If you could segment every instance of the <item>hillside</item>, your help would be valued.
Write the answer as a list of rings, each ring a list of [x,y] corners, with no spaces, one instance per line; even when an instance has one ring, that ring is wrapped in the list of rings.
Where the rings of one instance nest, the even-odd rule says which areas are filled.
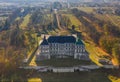
[[[117,27],[120,25],[116,26],[115,25],[116,23],[111,24],[111,26],[108,24],[116,19],[111,18],[107,17],[112,20],[108,20],[110,21],[108,22],[107,20],[105,23],[102,21],[105,21],[100,19],[103,17],[100,17],[99,19],[98,14],[90,14],[93,12],[94,12],[91,7],[90,9],[91,9],[90,13],[89,13],[82,8],[74,9],[69,10],[69,14],[67,10],[63,12],[58,12],[57,17],[56,19],[56,15],[52,12],[51,13],[48,9],[47,11],[44,9],[39,9],[39,8],[34,11],[33,12],[32,9],[26,8],[25,12],[27,13],[22,14],[22,18],[21,16],[20,18],[21,14],[20,15],[15,13],[16,15],[13,20],[13,18],[12,17],[13,22],[13,27],[17,25],[14,24],[16,22],[18,23],[18,27],[22,30],[24,30],[23,37],[24,37],[25,35],[26,39],[25,43],[28,39],[28,42],[30,38],[27,34],[26,36],[27,31],[33,39],[36,39],[35,35],[47,34],[56,35],[65,35],[72,34],[81,33],[83,39],[86,45],[86,47],[90,53],[91,54],[90,56],[92,60],[98,64],[98,61],[102,55],[104,58],[104,56],[113,57],[110,55],[109,56],[107,55],[112,53],[111,50],[114,45],[110,45],[112,44],[110,42],[107,44],[112,46],[109,46],[103,44],[106,39],[104,38],[109,38],[106,40],[108,40],[119,43],[120,40],[119,39],[120,35],[119,37],[120,29]],[[59,19],[59,27],[57,24],[58,22],[57,22]],[[99,48],[97,52],[96,51],[97,46]],[[106,28],[110,28],[112,30],[110,30]],[[112,37],[114,39],[108,39]],[[35,43],[35,40],[33,40],[33,43]],[[32,14],[30,12],[32,11]],[[24,41],[23,44],[25,44]],[[29,44],[27,45],[32,45],[30,44]],[[106,51],[107,53],[105,53]],[[97,56],[97,60],[96,58]],[[29,30],[31,31],[28,31]]]
[[[109,14],[110,8],[115,9],[111,7],[105,7],[105,9],[108,9],[108,12],[106,13],[101,14],[97,12],[97,8],[99,11],[99,8],[95,7],[81,7],[77,6],[77,7],[66,8],[62,8],[58,9],[57,13],[53,12],[55,11],[48,7],[47,8],[41,7],[25,7],[16,9],[6,20],[2,22],[0,33],[0,59],[1,57],[0,64],[1,69],[0,72],[0,76],[4,78],[5,77],[6,77],[8,73],[12,77],[7,79],[18,79],[22,80],[21,77],[14,77],[17,75],[12,75],[12,72],[16,73],[18,70],[17,68],[21,66],[28,65],[36,65],[35,61],[34,63],[35,57],[35,52],[39,46],[39,43],[42,37],[41,36],[42,34],[57,35],[64,35],[79,34],[78,38],[82,39],[88,52],[89,52],[91,60],[95,63],[100,66],[103,64],[98,61],[101,59],[103,59],[107,61],[111,62],[115,65],[120,65],[119,57],[120,49],[120,24],[118,23],[120,20],[120,16],[119,16],[115,14]],[[30,70],[31,72],[27,71],[27,73],[25,72],[27,75],[26,77],[32,76],[32,72],[34,72],[34,70]],[[113,80],[112,76],[108,77],[112,80]],[[22,9],[24,9],[24,12],[21,12]],[[25,61],[28,60],[28,62]]]

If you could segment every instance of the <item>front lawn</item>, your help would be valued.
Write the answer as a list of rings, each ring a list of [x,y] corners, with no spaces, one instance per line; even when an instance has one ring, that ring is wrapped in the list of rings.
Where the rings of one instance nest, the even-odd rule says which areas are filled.
[[[69,67],[81,65],[87,65],[94,64],[90,61],[85,61],[71,58],[67,58],[63,59],[53,58],[55,59],[45,60],[37,62],[36,62],[38,66],[48,66],[61,67]]]

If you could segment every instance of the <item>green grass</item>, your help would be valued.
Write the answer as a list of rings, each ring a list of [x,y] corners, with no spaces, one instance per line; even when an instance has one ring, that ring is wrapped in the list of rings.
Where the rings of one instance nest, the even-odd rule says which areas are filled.
[[[14,20],[16,21],[20,20],[20,17],[18,17]]]
[[[32,53],[36,50],[34,49],[37,48],[37,44],[36,43],[36,47],[32,49],[32,50],[27,53],[28,55],[27,59],[28,57],[29,59],[32,54],[34,55],[31,60],[29,64],[31,66],[37,66],[35,60],[35,56],[36,58],[35,54]],[[41,42],[41,37],[37,37],[37,35],[35,34],[33,34],[33,38],[34,36],[37,41],[38,38],[38,44],[40,40]]]
[[[6,17],[2,16],[1,18],[0,16],[0,21],[4,21],[9,17]]]
[[[100,69],[92,71],[86,72],[81,72],[67,73],[51,73],[53,72],[40,73],[36,71],[31,69],[32,70],[21,70],[17,72],[20,72],[22,81],[20,82],[33,82],[31,81],[36,82],[36,81],[41,82],[111,82],[108,77],[109,74],[105,72],[103,71],[105,70]],[[109,69],[108,71],[110,71]]]
[[[61,67],[70,67],[78,65],[87,65],[94,64],[92,62],[88,61],[84,61],[71,58],[59,59],[53,58],[55,59],[45,60],[37,62],[36,62],[38,66],[48,66]]]
[[[108,15],[104,14],[100,15],[102,14],[95,14],[95,17],[103,21],[110,22],[115,25],[119,27],[120,27],[120,16],[107,14]]]
[[[93,8],[91,7],[79,7],[78,9],[82,11],[90,13],[93,12]]]
[[[110,21],[115,25],[120,27],[120,16],[114,15],[107,15],[107,16],[109,20]]]
[[[100,71],[94,71],[92,72],[82,72],[68,73],[41,73],[40,76],[43,82],[111,82],[105,74]]]
[[[75,25],[76,26],[75,30],[78,31],[80,31],[78,27],[83,25],[81,24],[80,20],[77,20],[79,19],[72,14],[62,14],[68,17],[70,19],[71,23],[71,27],[69,27],[71,30],[72,25]]]
[[[57,33],[57,31],[48,31],[47,30],[48,34],[52,35],[56,35]]]
[[[92,7],[74,7],[77,8],[82,11],[89,13],[93,13],[94,12],[94,8]]]
[[[80,26],[81,24],[81,22],[72,14],[62,14],[70,18],[72,25]]]
[[[31,16],[30,14],[27,14],[24,18],[22,23],[21,23],[20,27],[23,28],[27,27],[28,24]]]
[[[71,33],[69,31],[65,30],[59,32],[60,35],[65,35],[63,36],[68,35]]]

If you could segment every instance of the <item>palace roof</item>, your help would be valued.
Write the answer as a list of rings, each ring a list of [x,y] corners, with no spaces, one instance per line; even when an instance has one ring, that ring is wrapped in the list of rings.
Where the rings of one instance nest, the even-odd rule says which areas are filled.
[[[62,43],[60,44],[65,43],[75,43],[77,45],[84,45],[84,43],[80,40],[82,39],[78,39],[76,42],[76,38],[73,36],[50,36],[47,40],[45,36],[41,44],[42,45],[49,45],[49,43]]]
[[[84,43],[80,40],[82,39],[77,39],[79,40],[75,43],[78,45],[84,45]]]
[[[75,43],[76,42],[76,38],[73,36],[50,36],[48,39],[48,43]]]
[[[48,42],[44,36],[44,38],[41,44],[42,45],[48,45]]]

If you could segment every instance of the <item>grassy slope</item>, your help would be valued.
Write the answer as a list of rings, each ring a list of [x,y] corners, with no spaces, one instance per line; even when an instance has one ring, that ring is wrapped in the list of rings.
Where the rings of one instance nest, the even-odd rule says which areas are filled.
[[[95,44],[87,43],[85,41],[86,50],[89,52],[91,60],[97,64],[97,65],[101,66],[103,65],[98,62],[98,61],[100,58],[100,56],[104,55],[102,56],[107,56],[109,55],[100,48],[94,45]]]
[[[35,61],[36,56],[34,56],[31,61],[30,60],[29,66],[37,66],[36,62]],[[28,57],[26,58],[30,58],[32,55],[35,49],[32,49],[31,52],[28,52]],[[40,40],[41,42],[41,37],[36,37],[36,33],[35,35],[33,35],[36,39],[37,40],[38,38],[38,44]],[[34,55],[36,55],[37,52],[36,51]]]
[[[120,16],[109,14],[95,14],[95,16],[99,19],[106,21],[108,21],[114,24],[115,25],[120,27]],[[76,7],[80,10],[88,13],[94,13],[94,7]],[[103,7],[104,9],[108,8],[107,9],[111,8],[110,9],[113,7]]]
[[[107,14],[108,15],[104,14],[104,15],[99,14],[95,14],[95,15],[98,19],[103,20],[107,22],[107,21],[112,23],[117,26],[120,27],[120,16],[113,15]]]
[[[94,11],[93,8],[94,7],[75,7],[76,8],[77,8],[82,11],[89,13],[92,13]],[[74,7],[73,7],[73,8],[74,8]]]
[[[20,20],[20,17],[18,17],[14,20],[16,21]]]
[[[31,16],[30,14],[27,14],[24,18],[22,23],[21,23],[20,27],[23,28],[27,27],[27,26],[29,22],[29,20]]]
[[[81,25],[81,22],[72,14],[62,14],[70,18],[72,25],[76,25],[77,26]]]

